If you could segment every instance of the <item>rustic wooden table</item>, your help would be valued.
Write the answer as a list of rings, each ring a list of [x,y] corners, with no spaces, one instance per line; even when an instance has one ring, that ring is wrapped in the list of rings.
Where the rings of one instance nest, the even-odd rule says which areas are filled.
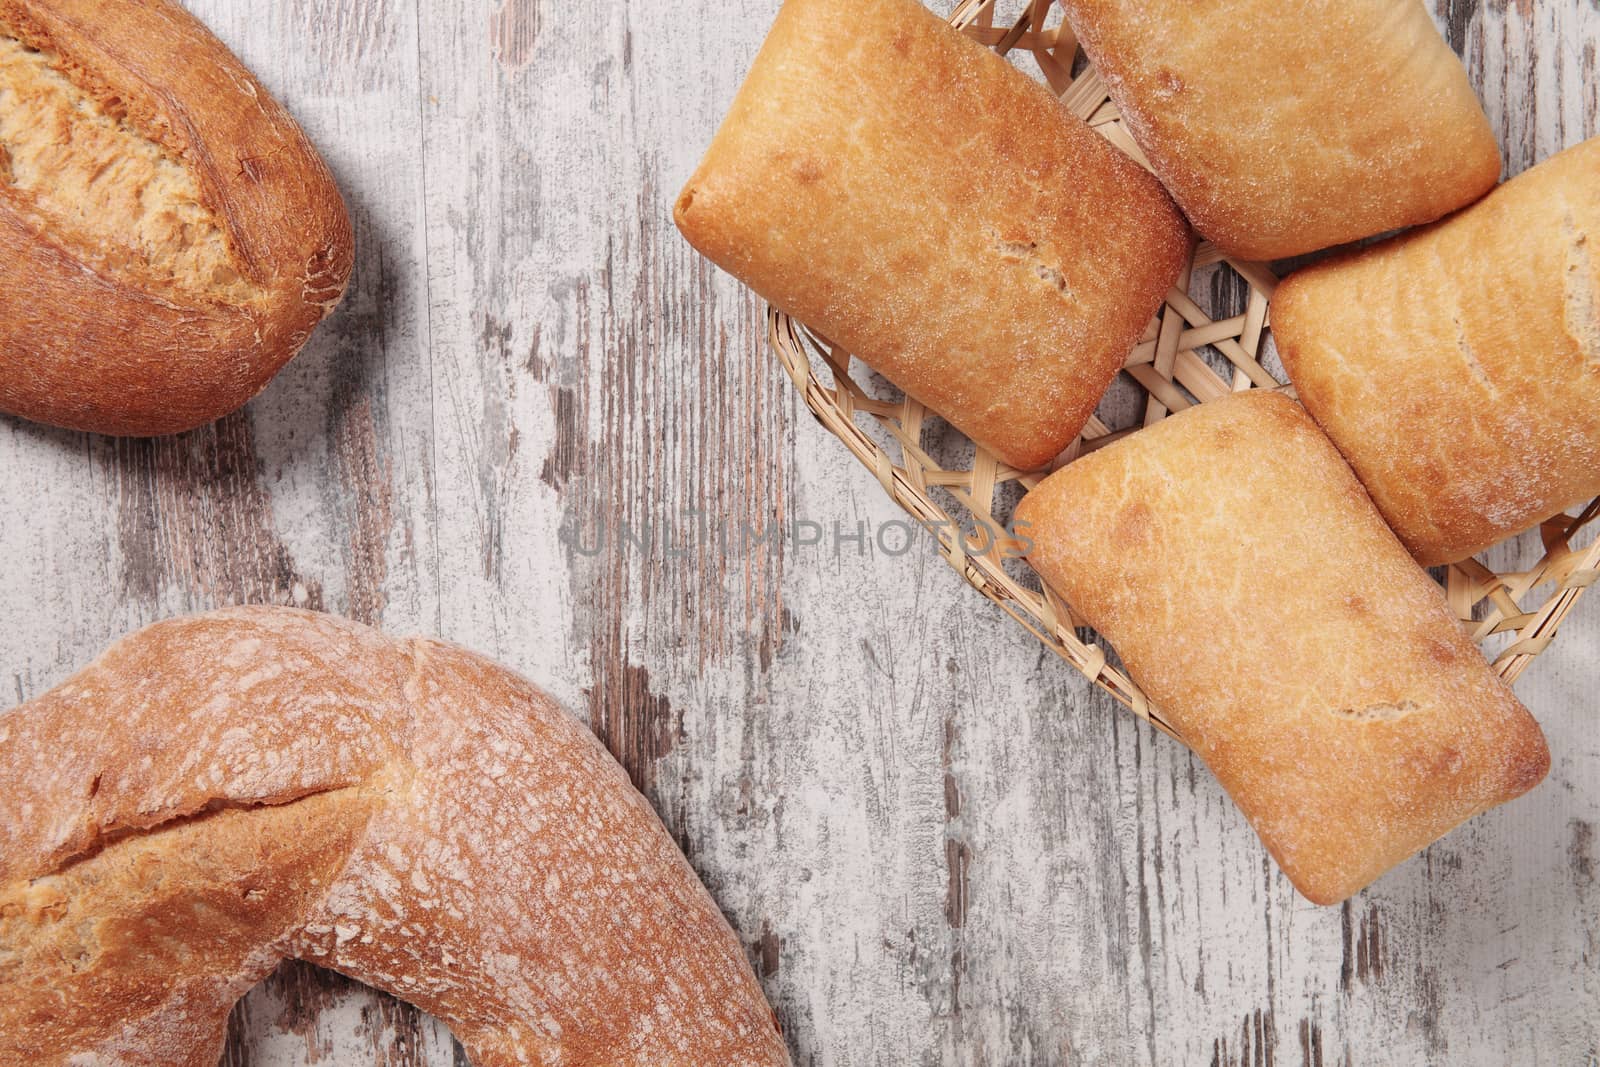
[[[1594,1064],[1600,1060],[1600,593],[1518,685],[1551,739],[1553,773],[1535,793],[1462,829],[1339,909],[1299,901],[1203,766],[1117,708],[952,575],[924,544],[897,558],[832,539],[896,517],[876,487],[806,415],[765,347],[761,304],[695,256],[672,230],[669,201],[710,136],[768,25],[777,0],[682,3],[189,0],[303,122],[338,174],[356,221],[360,253],[350,297],[300,358],[243,413],[176,440],[119,441],[0,422],[0,663],[20,701],[60,681],[120,633],[174,613],[244,602],[302,603],[405,632],[439,634],[516,666],[589,719],[656,806],[741,934],[801,1064],[1019,1063]],[[1595,132],[1600,11],[1591,0],[1434,0],[1441,26],[1468,61],[1515,171]],[[240,1005],[226,1064],[465,1064],[444,1027],[385,997],[301,965],[287,965]],[[698,523],[821,523],[821,545],[737,554],[681,546]],[[652,548],[618,545],[623,522],[656,535]]]

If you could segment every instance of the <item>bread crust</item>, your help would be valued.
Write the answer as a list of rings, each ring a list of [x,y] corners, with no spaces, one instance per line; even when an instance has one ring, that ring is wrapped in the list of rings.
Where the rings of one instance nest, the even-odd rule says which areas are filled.
[[[578,1063],[751,1066],[787,1064],[787,1052],[735,935],[645,801],[594,737],[543,694],[490,661],[437,641],[392,639],[342,619],[289,609],[243,608],[162,622],[127,637],[63,685],[0,716],[0,1064],[215,1065],[232,1003],[284,958],[305,958],[402,997],[445,1019],[479,1067]]]
[[[787,0],[708,152],[676,201],[674,220],[693,246],[778,307],[829,337],[1013,466],[1031,470],[1047,463],[1077,435],[1178,275],[1188,250],[1188,229],[1157,181],[1073,116],[1045,89],[911,0]]]
[[[1504,184],[1481,202],[1434,226],[1296,272],[1278,289],[1271,312],[1279,354],[1303,402],[1353,466],[1388,522],[1421,563],[1431,565],[1465,559],[1565,509],[1600,496],[1600,169],[1600,137],[1568,149]]]
[[[49,424],[115,434],[146,435],[182,431],[218,418],[246,402],[302,347],[314,327],[341,299],[351,270],[354,240],[346,210],[327,167],[288,114],[210,32],[170,0],[112,4],[94,0],[0,0],[0,35],[34,49],[79,91],[93,114],[117,124],[133,143],[153,144],[199,192],[195,226],[219,228],[237,286],[184,269],[162,276],[130,241],[90,240],[13,180],[0,181],[0,409]],[[137,224],[97,201],[78,205],[96,225]],[[176,207],[131,187],[119,201],[158,214]],[[143,181],[143,171],[108,167],[95,188]],[[0,85],[0,108],[21,106],[15,86]],[[41,188],[55,186],[57,158],[36,176]]]
[[[1434,220],[1475,200],[1495,185],[1502,163],[1492,130],[1462,66],[1418,0],[1320,0],[1291,4],[1263,0],[1186,0],[1169,4],[1140,0],[1063,0],[1067,16],[1136,140],[1195,228],[1231,255],[1257,261],[1287,257]]]
[[[1455,623],[1436,584],[1414,563],[1384,524],[1348,467],[1302,409],[1280,394],[1253,391],[1190,409],[1067,465],[1024,499],[1016,519],[1035,545],[1030,560],[1047,582],[1112,643],[1127,669],[1183,739],[1215,773],[1297,889],[1318,905],[1343,900],[1462,821],[1531,789],[1548,771],[1549,755],[1538,726]]]

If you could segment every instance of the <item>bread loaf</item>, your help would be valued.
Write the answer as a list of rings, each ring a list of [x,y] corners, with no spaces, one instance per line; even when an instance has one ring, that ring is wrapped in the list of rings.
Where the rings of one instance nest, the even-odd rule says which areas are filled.
[[[1035,541],[1030,559],[1044,579],[1108,640],[1161,715],[1218,776],[1299,892],[1320,905],[1341,901],[1470,816],[1519,795],[1543,779],[1550,760],[1539,728],[1451,617],[1438,586],[1412,561],[1381,520],[1350,470],[1301,408],[1280,394],[1253,392],[1194,407],[1068,465],[1026,496],[1017,513],[1018,529]]]
[[[1188,0],[1158,4],[1142,0],[1062,0],[1068,17],[1138,144],[1197,230],[1232,255],[1259,261],[1290,256],[1442,217],[1490,190],[1502,163],[1490,126],[1459,62],[1418,0],[1317,0],[1293,5],[1262,0]]]
[[[1391,526],[1420,562],[1430,565],[1464,559],[1564,509],[1600,495],[1600,260],[1600,142],[1599,137],[1568,149],[1501,186],[1487,198],[1442,223],[1295,273],[1279,288],[1272,309],[1274,333],[1283,362],[1303,402],[1352,465]]]
[[[124,639],[68,682],[0,716],[0,1064],[216,1067],[232,1002],[289,956],[310,960],[402,997],[445,1019],[477,1067],[573,1064],[753,1067],[788,1063],[783,1043],[735,936],[643,798],[592,735],[539,691],[489,661],[436,641],[394,640],[347,621],[291,609],[234,609],[157,624]]]
[[[676,223],[694,247],[773,303],[861,359],[1015,468],[1033,469],[1047,463],[1077,435],[1178,275],[1189,245],[1186,227],[1157,182],[1061,106],[1048,91],[911,0],[787,0],[726,120],[675,204]]]
[[[118,434],[178,432],[214,419],[244,404],[291,358],[343,294],[352,261],[352,233],[343,203],[326,167],[294,122],[226,48],[170,0],[0,0],[0,410],[60,426]]]

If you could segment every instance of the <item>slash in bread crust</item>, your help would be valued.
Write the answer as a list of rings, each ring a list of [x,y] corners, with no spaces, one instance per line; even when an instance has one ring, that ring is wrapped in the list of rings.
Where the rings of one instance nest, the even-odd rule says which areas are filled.
[[[139,435],[177,432],[215,419],[248,401],[302,347],[316,324],[339,302],[351,271],[353,238],[346,210],[327,168],[293,120],[229,51],[197,21],[168,0],[0,0],[0,409],[42,422],[98,432]]]

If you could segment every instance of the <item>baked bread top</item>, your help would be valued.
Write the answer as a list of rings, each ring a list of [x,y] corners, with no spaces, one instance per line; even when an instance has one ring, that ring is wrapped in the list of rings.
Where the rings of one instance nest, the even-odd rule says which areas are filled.
[[[1013,467],[1032,469],[1047,463],[1076,437],[1177,277],[1189,248],[1188,229],[1155,179],[1062,107],[1049,90],[910,0],[787,0],[708,152],[675,203],[675,221],[694,247],[783,310],[854,354]]]
[[[1266,0],[1062,0],[1068,17],[1135,139],[1197,230],[1230,254],[1255,261],[1282,258],[1437,219],[1486,193],[1499,177],[1501,161],[1493,133],[1463,68],[1419,0],[1313,0],[1290,4]]]
[[[1600,137],[1568,149],[1517,176],[1471,207],[1437,224],[1295,272],[1279,287],[1272,306],[1275,341],[1300,398],[1357,472],[1389,524],[1421,563],[1433,565],[1467,558],[1569,507],[1600,496],[1600,310]]]
[[[130,434],[170,433],[209,421],[244,403],[293,355],[342,295],[352,266],[353,238],[346,210],[327,168],[293,120],[231,53],[197,21],[168,0],[112,4],[96,0],[0,0],[0,409],[71,428]]]
[[[1028,558],[1051,587],[1110,641],[1135,681],[1233,797],[1296,888],[1319,905],[1343,900],[1468,817],[1530,790],[1548,772],[1549,754],[1539,727],[1455,622],[1436,583],[1412,561],[1379,516],[1349,468],[1302,408],[1281,394],[1253,390],[1187,409],[1068,464],[1025,497],[1016,514],[1017,528],[1035,542]]]
[[[45,1066],[81,1062],[216,1067],[232,1003],[286,957],[309,959],[392,993],[444,1018],[479,1067],[583,1063],[747,1067],[788,1063],[782,1041],[736,938],[653,812],[596,739],[541,692],[489,661],[438,641],[393,639],[339,618],[288,609],[245,608],[171,620],[131,634],[66,683],[0,716],[0,1063]]]

